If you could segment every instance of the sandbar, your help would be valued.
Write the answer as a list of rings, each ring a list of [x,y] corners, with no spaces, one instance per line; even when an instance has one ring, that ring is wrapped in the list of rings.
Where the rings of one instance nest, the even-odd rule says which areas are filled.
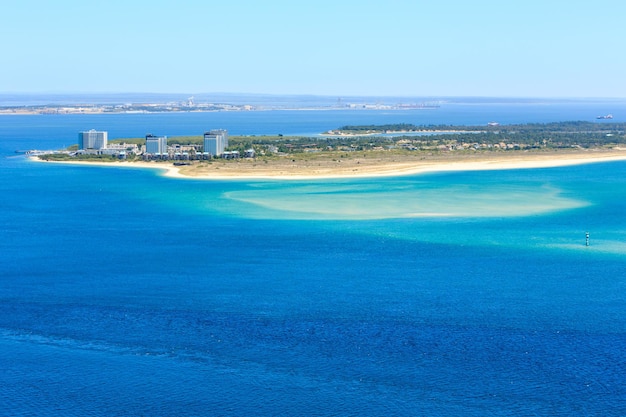
[[[614,148],[612,149],[580,149],[533,152],[523,151],[489,152],[479,152],[471,154],[450,153],[433,155],[417,154],[400,154],[390,155],[356,152],[344,158],[331,157],[307,158],[301,159],[296,154],[267,160],[258,159],[216,160],[209,162],[194,162],[189,165],[175,165],[171,162],[135,162],[49,161],[53,163],[130,168],[156,169],[164,171],[163,175],[168,177],[217,180],[236,179],[251,179],[300,180],[390,176],[400,176],[432,172],[523,169],[542,168],[626,160],[626,148]],[[34,160],[43,161],[36,157],[30,157]]]

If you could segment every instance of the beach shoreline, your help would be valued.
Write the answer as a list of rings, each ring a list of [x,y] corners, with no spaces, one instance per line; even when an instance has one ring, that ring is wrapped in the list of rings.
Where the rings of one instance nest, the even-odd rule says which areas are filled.
[[[387,157],[357,156],[341,159],[299,160],[291,157],[274,160],[269,162],[256,160],[240,160],[232,161],[216,160],[210,163],[196,163],[188,165],[176,165],[172,162],[128,162],[124,161],[106,162],[80,161],[45,161],[35,157],[29,157],[34,161],[65,164],[121,168],[155,169],[164,171],[163,176],[184,179],[229,180],[304,180],[402,176],[433,172],[470,171],[549,168],[554,167],[626,160],[626,148],[615,148],[610,150],[602,149],[587,149],[547,152],[523,152],[483,153],[459,155],[449,154],[433,156],[417,155],[395,155]]]

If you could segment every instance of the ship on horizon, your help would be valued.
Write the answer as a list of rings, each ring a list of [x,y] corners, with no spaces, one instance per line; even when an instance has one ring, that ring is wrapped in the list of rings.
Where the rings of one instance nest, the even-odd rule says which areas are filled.
[[[597,115],[596,119],[613,119],[613,115],[611,114],[606,114],[608,115],[598,116]]]

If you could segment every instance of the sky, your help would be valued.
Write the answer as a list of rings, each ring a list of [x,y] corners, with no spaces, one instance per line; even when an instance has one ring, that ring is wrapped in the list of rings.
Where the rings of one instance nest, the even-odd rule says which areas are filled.
[[[200,93],[223,92],[237,93],[431,97],[462,96],[491,97],[604,97],[626,98],[625,1],[533,0],[488,1],[484,0],[174,0],[22,0],[5,2],[0,13],[0,93]]]

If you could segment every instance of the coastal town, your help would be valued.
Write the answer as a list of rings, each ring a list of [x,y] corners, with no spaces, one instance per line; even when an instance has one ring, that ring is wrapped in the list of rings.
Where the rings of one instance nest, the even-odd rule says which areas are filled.
[[[195,103],[192,96],[185,101],[162,103],[140,103],[108,104],[60,104],[56,105],[52,104],[38,105],[14,106],[4,106],[0,107],[0,114],[95,114],[118,113],[126,113],[130,114],[137,113],[183,112],[231,111],[249,111],[258,109],[255,106],[246,104],[233,104]]]
[[[400,110],[423,109],[436,109],[440,107],[440,101],[417,102],[413,101],[399,101],[388,103],[379,101],[371,102],[366,99],[353,101],[339,98],[334,101],[324,101],[308,103],[295,101],[281,104],[258,102],[253,101],[245,103],[246,97],[239,98],[238,102],[214,102],[206,100],[197,100],[194,96],[190,96],[185,99],[168,101],[137,101],[122,103],[113,103],[107,104],[86,102],[82,104],[52,103],[45,104],[9,105],[0,106],[0,114],[26,115],[31,114],[103,114],[124,113],[128,114],[145,113],[192,112],[207,112],[226,111],[230,112],[275,110],[282,109],[309,109],[313,110],[328,109],[369,110]]]
[[[74,157],[93,156],[110,156],[122,160],[126,159],[130,156],[139,157],[146,161],[172,161],[209,160],[213,158],[235,159],[241,157],[254,158],[255,154],[254,149],[246,149],[242,156],[239,151],[228,151],[229,139],[227,130],[221,129],[216,129],[204,132],[201,144],[183,143],[168,144],[168,136],[147,134],[143,145],[135,143],[108,143],[108,131],[99,131],[93,130],[78,132],[78,148],[74,151],[62,151],[61,153]]]
[[[108,142],[108,131],[92,130],[78,132],[78,144],[64,150],[30,150],[23,153],[44,160],[57,160],[68,158],[75,160],[89,160],[94,161],[139,159],[145,161],[173,161],[175,165],[191,161],[208,160],[216,158],[230,159],[247,158],[254,158],[256,154],[253,148],[240,152],[236,150],[226,150],[229,145],[229,139],[228,132],[223,129],[215,129],[203,133],[201,144],[187,143],[176,143],[168,144],[168,138],[164,135],[146,134],[143,144],[123,141],[115,143]]]

